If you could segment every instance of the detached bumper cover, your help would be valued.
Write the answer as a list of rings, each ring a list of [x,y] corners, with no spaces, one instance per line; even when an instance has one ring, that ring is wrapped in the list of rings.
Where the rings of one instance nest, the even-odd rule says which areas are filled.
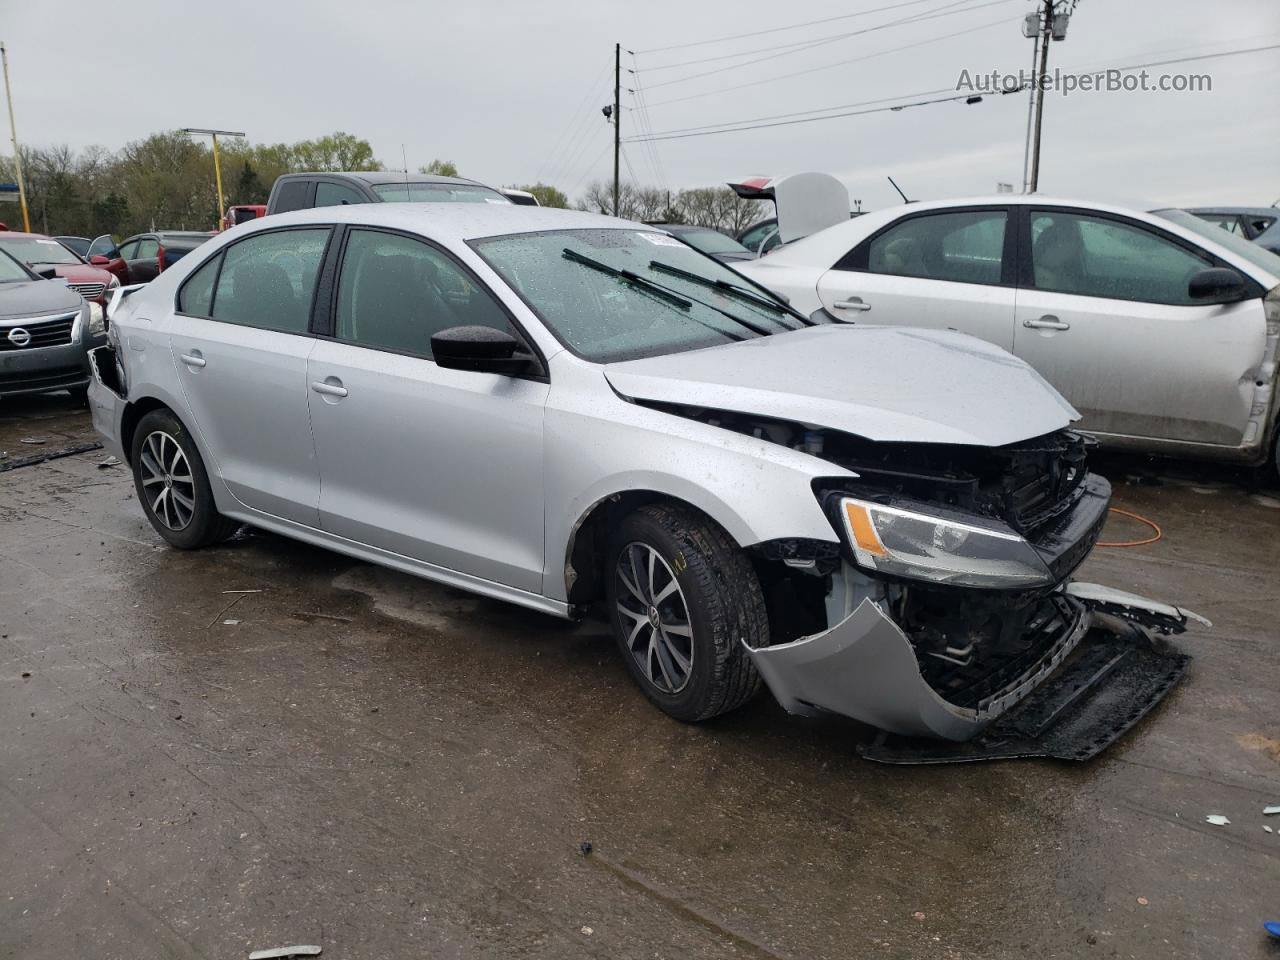
[[[970,708],[945,701],[922,677],[914,648],[900,627],[875,603],[865,599],[846,619],[827,631],[779,646],[747,650],[766,684],[785,710],[808,716],[827,711],[841,714],[897,735],[963,743],[983,735],[998,720],[1026,702],[1016,734],[1023,742],[1023,755],[1081,756],[1083,734],[1102,743],[1089,756],[1124,732],[1180,679],[1189,658],[1158,653],[1146,638],[1148,629],[1164,633],[1181,632],[1191,614],[1163,604],[1089,584],[1072,584],[1054,598],[1061,615],[1043,654],[1031,667]],[[1080,728],[1073,743],[1047,752],[1032,744],[1095,698],[1108,682],[1124,687],[1126,703],[1146,705],[1121,728],[1108,722],[1106,731]],[[1107,637],[1103,655],[1094,648],[1103,641],[1095,626],[1114,629],[1108,620],[1119,601],[1131,615],[1124,623],[1133,628]],[[979,749],[964,760],[986,757]],[[1033,713],[1041,719],[1032,724],[1025,719]],[[1104,615],[1095,623],[1094,606]]]

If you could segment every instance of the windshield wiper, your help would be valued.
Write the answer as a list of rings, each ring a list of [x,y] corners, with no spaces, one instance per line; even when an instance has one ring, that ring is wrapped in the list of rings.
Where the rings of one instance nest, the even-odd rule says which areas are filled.
[[[815,325],[784,304],[766,298],[746,288],[722,279],[713,279],[652,259],[649,264],[650,268],[688,281],[699,285],[718,289],[727,295],[786,316],[799,320],[803,325]]]
[[[566,259],[633,285],[659,300],[680,309],[690,319],[733,341],[743,341],[744,337],[721,329],[686,313],[696,301],[688,299],[666,287],[629,270],[616,268],[608,264],[586,256],[567,247],[562,249],[562,256]]]

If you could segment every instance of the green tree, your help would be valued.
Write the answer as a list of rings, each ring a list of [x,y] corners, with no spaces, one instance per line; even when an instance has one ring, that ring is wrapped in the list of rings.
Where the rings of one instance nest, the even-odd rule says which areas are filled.
[[[300,141],[292,146],[290,161],[292,170],[338,171],[381,170],[383,165],[374,157],[372,147],[367,141],[344,132],[339,131],[313,140]]]
[[[457,166],[452,161],[437,159],[433,159],[429,164],[419,167],[419,173],[429,175],[457,177],[459,175]]]
[[[541,206],[557,208],[568,208],[570,204],[567,196],[556,187],[539,182],[535,184],[521,186],[516,188],[533,194]]]

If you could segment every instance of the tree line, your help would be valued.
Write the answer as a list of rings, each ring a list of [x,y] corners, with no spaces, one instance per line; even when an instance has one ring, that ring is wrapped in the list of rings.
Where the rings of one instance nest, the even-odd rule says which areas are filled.
[[[99,145],[78,150],[66,145],[20,148],[32,229],[45,234],[95,237],[108,232],[118,238],[154,229],[211,230],[220,221],[210,142],[178,131],[169,131],[133,141],[114,153]],[[241,138],[221,139],[218,144],[226,204],[265,204],[275,179],[286,172],[385,170],[368,141],[342,131],[296,143],[252,144]],[[762,203],[742,200],[726,187],[685,189],[675,192],[624,182],[620,191],[618,215],[628,219],[687,223],[735,232],[770,213]],[[541,205],[613,213],[612,184],[593,182],[575,203],[556,186],[540,183],[516,186],[536,195]],[[459,176],[455,163],[439,159],[419,168],[420,173]],[[11,229],[22,229],[18,203],[0,205],[0,219]],[[17,175],[11,157],[0,157],[0,181],[14,182]]]

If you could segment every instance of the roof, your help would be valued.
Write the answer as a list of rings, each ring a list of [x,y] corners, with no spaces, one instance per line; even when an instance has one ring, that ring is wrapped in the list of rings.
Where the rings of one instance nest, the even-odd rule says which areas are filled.
[[[7,230],[5,231],[0,231],[0,239],[19,238],[50,239],[55,239],[48,235],[31,232],[27,232]]]
[[[318,223],[347,223],[392,227],[420,233],[441,241],[462,241],[505,234],[562,229],[659,229],[635,222],[589,212],[501,203],[370,203],[325,207],[281,213],[250,221],[237,227],[237,231],[262,229],[289,224]]]
[[[359,180],[371,185],[393,183],[429,183],[462,184],[486,186],[473,179],[435,175],[411,174],[393,171],[310,171],[285,174],[280,178],[311,177],[323,176]]]

